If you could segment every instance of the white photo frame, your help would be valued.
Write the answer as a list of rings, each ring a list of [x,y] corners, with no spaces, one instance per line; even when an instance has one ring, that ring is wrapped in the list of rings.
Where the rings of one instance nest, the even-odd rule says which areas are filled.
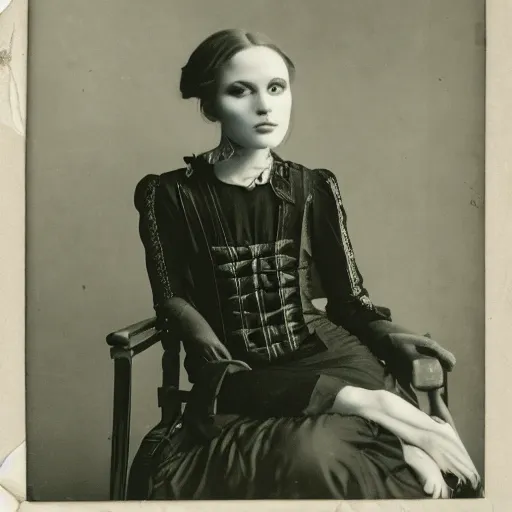
[[[512,210],[510,199],[512,187],[512,70],[508,51],[512,46],[512,4],[507,0],[488,0],[487,5],[486,194],[486,441],[485,449],[486,469],[486,498],[482,500],[456,501],[331,502],[240,502],[202,503],[197,502],[159,503],[70,502],[50,503],[25,501],[25,359],[24,355],[25,221],[24,173],[25,169],[25,132],[19,129],[19,121],[13,121],[13,126],[0,125],[0,208],[4,227],[0,252],[2,268],[0,340],[0,409],[1,413],[0,458],[3,462],[0,471],[0,508],[6,512],[78,510],[82,511],[191,511],[208,510],[216,506],[225,511],[288,510],[304,510],[348,512],[395,511],[507,511],[512,504],[512,487],[509,464],[512,459],[512,449],[508,440],[508,413],[506,405],[512,403],[512,388],[509,384],[510,362],[508,339],[512,330],[512,282],[510,266],[512,259]],[[16,107],[24,126],[25,120],[27,38],[28,0],[14,0],[0,15],[0,41],[16,26],[10,63],[20,96],[20,103]],[[13,108],[13,104],[0,104],[0,109]]]

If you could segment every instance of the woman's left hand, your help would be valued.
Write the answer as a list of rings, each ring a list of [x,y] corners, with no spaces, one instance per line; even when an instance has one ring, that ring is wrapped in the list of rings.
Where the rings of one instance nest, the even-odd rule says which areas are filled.
[[[419,352],[429,356],[437,358],[443,367],[448,371],[452,371],[456,363],[456,359],[453,353],[442,347],[439,343],[432,339],[427,335],[423,336],[415,334],[405,333],[392,333],[388,335],[394,347],[398,349],[401,347],[413,345]]]

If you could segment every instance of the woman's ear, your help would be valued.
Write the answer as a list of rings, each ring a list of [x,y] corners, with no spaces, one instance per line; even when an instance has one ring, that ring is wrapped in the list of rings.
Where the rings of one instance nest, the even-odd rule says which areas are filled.
[[[201,108],[205,117],[210,121],[213,122],[217,122],[218,120],[215,114],[215,110],[214,105],[210,102],[205,102],[207,101],[203,102]]]

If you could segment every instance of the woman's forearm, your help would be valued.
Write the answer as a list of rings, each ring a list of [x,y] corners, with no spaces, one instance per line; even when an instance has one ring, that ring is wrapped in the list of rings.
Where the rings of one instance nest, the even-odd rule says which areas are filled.
[[[166,328],[175,333],[179,336],[186,346],[193,347],[193,351],[201,353],[208,360],[232,359],[231,355],[208,322],[199,311],[183,298],[175,296],[168,300],[163,308],[163,313]]]
[[[167,301],[163,308],[163,313],[168,324],[177,331],[184,341],[204,341],[214,340],[220,342],[218,337],[208,322],[199,311],[183,298],[176,296]]]

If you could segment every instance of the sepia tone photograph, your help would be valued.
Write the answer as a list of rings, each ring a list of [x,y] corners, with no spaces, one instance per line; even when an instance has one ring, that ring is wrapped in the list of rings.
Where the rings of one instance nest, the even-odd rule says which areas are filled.
[[[87,2],[50,0],[29,5],[29,112],[27,152],[27,488],[30,501],[331,499],[352,500],[483,498],[484,494],[484,320],[485,2],[473,0],[432,1],[374,0],[252,2],[218,1]]]

